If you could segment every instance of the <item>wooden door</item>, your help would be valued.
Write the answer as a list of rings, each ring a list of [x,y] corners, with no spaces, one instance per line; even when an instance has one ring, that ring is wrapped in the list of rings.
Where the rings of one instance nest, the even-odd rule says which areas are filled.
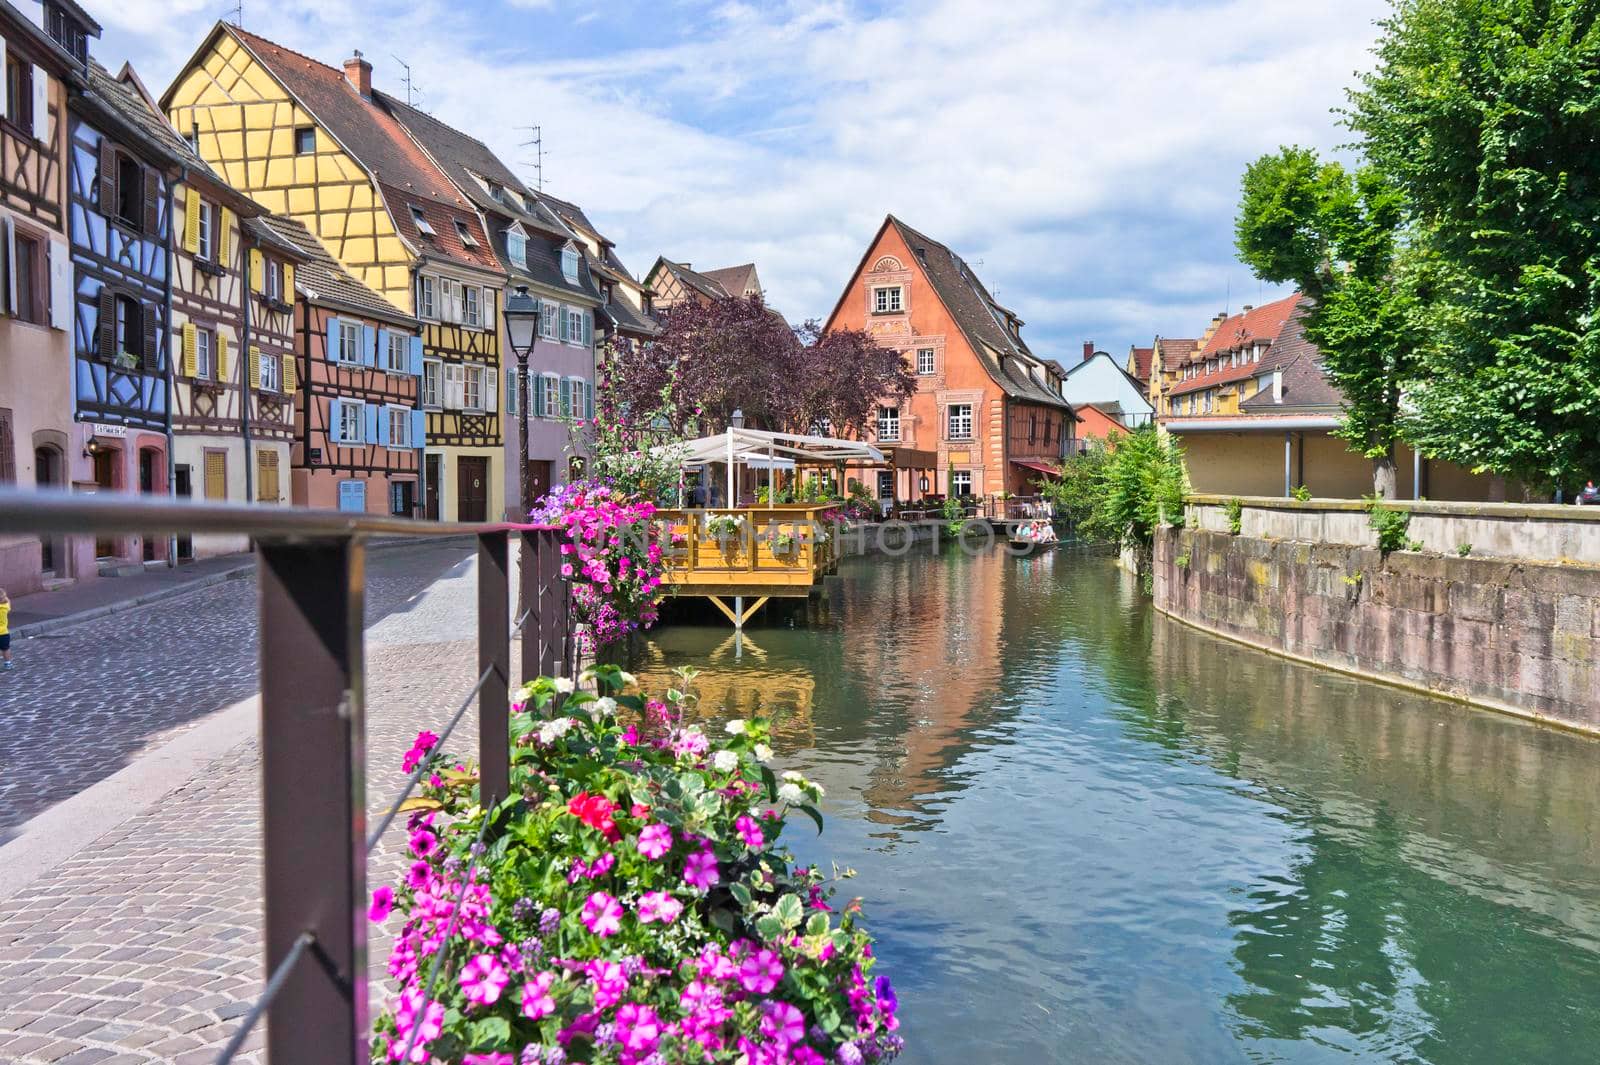
[[[435,521],[440,520],[441,484],[443,465],[440,454],[427,454],[425,458],[424,476],[425,482],[424,514],[426,519]]]
[[[186,499],[192,497],[192,466],[185,464],[176,467],[174,477],[174,493],[179,498]],[[186,535],[179,535],[177,545],[178,558],[183,559],[193,559],[193,545],[192,538]]]
[[[99,490],[108,492],[115,489],[115,475],[116,463],[120,458],[120,451],[112,449],[95,451],[93,459],[95,482]],[[102,536],[96,538],[96,558],[107,558],[116,557],[116,539]]]
[[[458,520],[464,522],[483,522],[487,520],[488,476],[488,458],[472,456],[459,456],[457,471]]]
[[[257,474],[256,479],[257,501],[273,504],[280,503],[279,462],[279,454],[275,449],[257,449]]]
[[[163,470],[158,470],[158,463],[161,457],[160,453],[150,448],[141,448],[139,452],[139,465],[140,493],[145,494],[156,494],[158,484],[164,481]],[[147,534],[143,538],[143,557],[145,561],[154,561],[156,556],[157,537]]]
[[[529,498],[530,507],[537,504],[548,492],[551,486],[552,468],[552,460],[536,459],[529,459],[528,464]],[[519,521],[526,517],[519,515]]]

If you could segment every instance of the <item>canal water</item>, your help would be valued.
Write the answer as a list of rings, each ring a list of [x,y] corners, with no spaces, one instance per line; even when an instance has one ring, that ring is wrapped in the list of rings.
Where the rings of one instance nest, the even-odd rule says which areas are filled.
[[[1600,743],[1287,663],[1161,619],[1108,559],[1060,551],[1030,559],[952,554],[846,562],[825,620],[749,630],[739,658],[726,625],[674,625],[651,634],[641,671],[664,684],[667,665],[694,664],[707,717],[765,714],[777,720],[780,760],[825,784],[828,832],[818,840],[801,819],[789,831],[800,855],[856,868],[846,893],[863,896],[884,967],[899,988],[909,1064],[1044,1063],[1399,1062],[1566,1065],[1600,1058]]]

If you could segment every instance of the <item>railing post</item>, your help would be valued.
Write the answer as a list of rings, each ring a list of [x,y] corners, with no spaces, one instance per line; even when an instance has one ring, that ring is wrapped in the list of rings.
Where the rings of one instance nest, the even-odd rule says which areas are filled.
[[[521,631],[520,674],[523,684],[541,675],[539,616],[541,605],[539,593],[538,531],[526,529],[519,534],[519,595],[523,612],[529,612]]]
[[[479,750],[480,800],[485,809],[491,809],[509,794],[509,739],[508,692],[510,657],[508,534],[504,532],[487,532],[478,535],[478,659],[480,675],[487,672],[487,677],[479,693]]]
[[[367,1014],[364,695],[363,631],[364,555],[361,543],[347,538],[258,541],[266,970],[270,974],[304,931],[316,936],[310,955],[294,966],[267,1012],[266,1056],[270,1065],[352,1065],[369,1060]]]

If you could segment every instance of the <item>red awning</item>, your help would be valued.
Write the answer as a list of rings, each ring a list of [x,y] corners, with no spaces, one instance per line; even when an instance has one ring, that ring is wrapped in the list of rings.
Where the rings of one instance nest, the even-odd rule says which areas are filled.
[[[1037,472],[1054,476],[1059,475],[1059,468],[1043,462],[1034,460],[1012,459],[1012,463]]]

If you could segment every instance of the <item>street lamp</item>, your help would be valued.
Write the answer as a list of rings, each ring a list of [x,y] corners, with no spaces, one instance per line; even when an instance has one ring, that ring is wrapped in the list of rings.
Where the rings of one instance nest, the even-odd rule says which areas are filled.
[[[930,485],[928,477],[925,472],[919,477],[919,486],[921,495],[925,497],[928,493]]]
[[[528,448],[528,359],[534,348],[539,329],[540,311],[539,301],[531,297],[525,285],[519,285],[504,302],[503,312],[509,345],[518,362],[518,396],[521,514],[519,520],[526,521],[531,511]]]
[[[741,408],[736,408],[731,417],[731,423],[733,428],[738,429],[743,429],[745,422],[745,417]]]

